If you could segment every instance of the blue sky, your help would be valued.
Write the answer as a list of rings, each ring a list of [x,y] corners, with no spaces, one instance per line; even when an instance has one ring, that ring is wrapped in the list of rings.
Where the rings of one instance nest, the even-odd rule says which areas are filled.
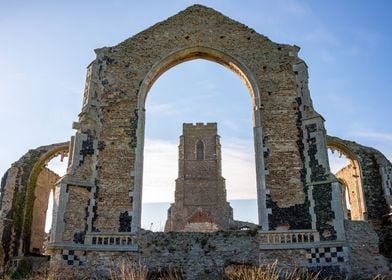
[[[247,25],[276,42],[301,46],[300,56],[309,66],[309,85],[315,109],[324,116],[328,133],[366,145],[376,147],[392,160],[392,129],[391,118],[392,96],[391,70],[392,58],[392,36],[391,1],[297,1],[291,0],[263,1],[35,1],[2,1],[0,12],[0,51],[1,55],[0,80],[0,125],[2,129],[0,140],[0,174],[29,149],[42,145],[69,140],[74,133],[71,127],[72,121],[77,121],[81,106],[86,71],[86,67],[95,57],[93,49],[115,45],[159,21],[164,20],[191,5],[197,3],[211,7],[232,18]],[[151,195],[146,186],[145,199],[156,200],[152,194],[163,185],[173,187],[173,180],[176,176],[178,138],[181,133],[181,122],[217,121],[222,138],[227,184],[233,186],[227,194],[233,198],[252,198],[253,166],[251,132],[249,98],[245,88],[234,74],[217,64],[198,60],[179,65],[165,73],[152,88],[147,101],[146,163],[150,162],[146,172],[145,185],[151,185]],[[171,161],[166,166],[166,170],[153,165],[163,160]],[[150,175],[159,173],[171,176],[162,177]],[[162,191],[163,195],[171,195],[171,191]],[[200,104],[211,104],[201,110]],[[251,178],[244,182],[241,178]]]

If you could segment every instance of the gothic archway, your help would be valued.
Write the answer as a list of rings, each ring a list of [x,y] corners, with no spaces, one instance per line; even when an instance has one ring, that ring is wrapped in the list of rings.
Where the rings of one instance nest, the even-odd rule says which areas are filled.
[[[159,76],[172,67],[185,61],[196,59],[205,59],[221,64],[236,73],[245,83],[252,99],[253,121],[259,224],[263,230],[276,229],[281,224],[287,225],[288,229],[306,229],[319,230],[326,239],[343,238],[341,221],[332,219],[341,209],[331,202],[335,194],[331,189],[332,182],[328,180],[328,161],[323,156],[326,151],[323,118],[313,110],[307,85],[307,66],[297,55],[299,47],[275,43],[251,29],[209,8],[195,5],[115,46],[96,49],[97,58],[88,67],[83,106],[79,121],[73,125],[77,130],[72,151],[73,159],[67,174],[58,187],[61,203],[56,214],[56,229],[53,243],[72,243],[74,234],[92,240],[100,232],[138,232],[141,224],[141,209],[145,115],[145,101],[150,89]],[[77,242],[84,242],[83,238]]]
[[[352,220],[366,220],[366,204],[362,184],[362,175],[361,166],[359,161],[357,155],[352,152],[349,147],[342,142],[332,138],[328,138],[327,144],[330,149],[337,152],[345,155],[349,161],[349,164],[340,170],[335,174],[340,181],[345,183],[344,185],[347,187],[349,196],[351,211],[350,215]],[[341,197],[345,200],[345,194]]]
[[[65,143],[50,150],[41,157],[33,167],[32,171],[29,177],[27,194],[26,198],[24,230],[25,234],[25,247],[26,253],[43,254],[43,246],[46,241],[45,225],[46,217],[49,213],[50,209],[48,209],[49,196],[54,193],[55,186],[60,177],[46,166],[55,157],[60,156],[62,160],[68,156],[69,148],[69,143]]]
[[[235,73],[245,84],[250,94],[252,100],[253,116],[253,125],[255,149],[256,175],[258,210],[259,223],[264,229],[268,229],[268,213],[266,205],[265,169],[264,164],[264,159],[262,151],[258,150],[262,146],[263,138],[260,110],[260,92],[255,78],[250,70],[240,61],[225,53],[209,47],[201,47],[197,46],[183,49],[169,54],[158,62],[153,65],[141,84],[139,92],[137,111],[137,121],[138,119],[136,134],[138,141],[136,147],[135,172],[135,181],[133,195],[134,196],[132,227],[133,231],[137,231],[140,227],[141,223],[141,203],[142,185],[143,163],[144,137],[145,115],[145,104],[149,90],[157,79],[166,71],[174,66],[183,62],[195,59],[204,59],[215,62],[224,66]]]
[[[1,265],[5,264],[13,258],[19,259],[24,256],[32,254],[42,254],[42,247],[45,233],[44,231],[46,210],[49,194],[47,190],[52,188],[59,177],[45,167],[50,160],[59,155],[67,156],[69,148],[69,143],[65,142],[41,147],[30,150],[16,162],[12,164],[11,168],[7,171],[2,181],[2,187],[0,209],[1,216],[0,223],[0,236],[2,243],[2,256]]]

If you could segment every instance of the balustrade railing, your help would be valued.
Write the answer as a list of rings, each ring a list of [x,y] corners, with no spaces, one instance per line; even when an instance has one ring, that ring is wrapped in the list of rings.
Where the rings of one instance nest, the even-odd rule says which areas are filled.
[[[303,243],[307,243],[316,242],[320,241],[319,232],[312,230],[292,230],[288,231],[264,231],[259,233],[260,239],[260,244],[284,244]]]
[[[86,234],[85,240],[85,244],[95,246],[103,246],[134,247],[136,246],[135,237],[129,233],[102,233],[96,232],[98,233],[90,233]]]

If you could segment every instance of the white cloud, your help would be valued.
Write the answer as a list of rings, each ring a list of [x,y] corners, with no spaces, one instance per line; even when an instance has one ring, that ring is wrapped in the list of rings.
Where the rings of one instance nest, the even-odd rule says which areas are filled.
[[[360,29],[351,30],[350,34],[352,46],[345,49],[345,54],[346,52],[349,56],[356,57],[362,55],[366,55],[370,52],[374,52],[378,46],[383,44],[382,41],[386,38],[382,38],[381,34],[376,31],[362,28]]]
[[[212,92],[216,90],[217,89],[216,84],[212,81],[208,79],[205,79],[198,82],[197,82],[195,86],[197,86],[197,87],[207,91],[208,92]]]
[[[377,47],[377,46],[380,42],[382,38],[380,34],[376,31],[375,31],[368,29],[360,28],[362,29],[355,30],[354,33],[355,40],[359,42],[360,43],[362,47],[368,48],[372,48]]]
[[[281,8],[289,14],[295,17],[303,17],[309,14],[309,7],[307,6],[302,2],[297,1],[293,0],[283,0],[279,2],[280,9]]]
[[[304,39],[306,42],[318,44],[323,45],[327,45],[335,47],[337,47],[340,45],[339,41],[335,35],[326,29],[320,26],[308,33],[304,35]]]
[[[143,203],[156,202],[174,202],[175,179],[178,177],[178,143],[160,139],[146,139],[145,144],[144,170],[143,195]],[[239,139],[227,139],[227,141],[222,141],[222,173],[226,180],[226,184],[228,199],[247,199],[256,197],[256,181],[253,146],[253,142]]]
[[[223,120],[221,123],[223,128],[227,128],[234,131],[239,131],[240,128],[238,122],[233,121],[229,120]]]
[[[368,131],[359,131],[354,134],[357,136],[363,137],[370,138],[380,141],[384,141],[388,142],[391,141],[392,143],[392,133],[384,133]]]
[[[392,133],[389,133],[375,132],[371,130],[357,130],[352,133],[355,137],[359,137],[363,139],[361,141],[360,139],[360,144],[370,146],[375,148],[381,152],[382,153],[391,161],[392,161]],[[371,142],[368,145],[367,142]]]
[[[178,144],[168,141],[160,139],[147,139],[145,141],[143,183],[143,202],[174,202],[174,195],[175,179],[177,178],[178,166]]]
[[[336,61],[335,57],[333,56],[331,52],[330,52],[325,49],[321,49],[320,52],[320,54],[321,60],[325,62],[326,63],[332,64],[333,63]]]
[[[59,155],[48,162],[47,167],[48,168],[60,176],[64,176],[65,175],[68,164],[68,157],[65,157],[61,162],[61,156]]]
[[[356,57],[360,55],[361,54],[361,50],[359,46],[355,45],[352,46],[346,49],[346,51],[349,56]]]
[[[253,145],[253,141],[232,138],[222,142],[222,171],[223,175],[226,179],[226,185],[228,197],[229,200],[240,199],[245,199],[256,198],[256,180],[255,161],[255,157]]]
[[[344,167],[348,165],[349,163],[349,161],[345,155],[340,153],[341,152],[337,151],[332,152],[329,148],[328,150],[328,155],[331,172],[335,174]]]
[[[356,113],[357,107],[351,105],[355,103],[355,98],[351,95],[341,93],[351,90],[350,86],[346,80],[342,78],[327,78],[322,81],[323,82],[320,96],[318,98],[321,100],[323,100],[327,103],[320,103],[318,109],[326,104],[330,104],[329,105],[325,113],[327,124],[330,119],[326,116],[333,114],[331,112],[337,111],[345,114],[352,113]],[[327,55],[324,60],[328,59]]]
[[[147,109],[149,113],[156,114],[163,114],[169,116],[179,115],[191,112],[191,108],[187,107],[181,106],[178,104],[163,103],[161,104],[152,104],[148,106],[147,105],[146,111]]]

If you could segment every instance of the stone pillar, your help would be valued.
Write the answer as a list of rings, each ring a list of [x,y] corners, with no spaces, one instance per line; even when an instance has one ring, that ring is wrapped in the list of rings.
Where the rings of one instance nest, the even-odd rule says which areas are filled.
[[[257,192],[258,214],[259,224],[263,230],[267,231],[269,229],[268,214],[270,214],[268,211],[266,202],[267,192],[266,181],[265,177],[266,173],[264,161],[264,155],[269,152],[265,146],[264,148],[263,140],[263,136],[261,122],[261,114],[260,110],[256,109],[254,111],[254,145],[256,160],[255,158],[256,168]]]
[[[134,170],[130,173],[134,181],[133,187],[133,191],[129,193],[133,206],[133,211],[131,229],[132,232],[136,232],[140,230],[141,226],[142,197],[143,170],[143,159],[144,139],[145,117],[145,109],[143,108],[138,111],[137,127],[136,134],[138,139],[135,151],[136,158],[135,159]]]

